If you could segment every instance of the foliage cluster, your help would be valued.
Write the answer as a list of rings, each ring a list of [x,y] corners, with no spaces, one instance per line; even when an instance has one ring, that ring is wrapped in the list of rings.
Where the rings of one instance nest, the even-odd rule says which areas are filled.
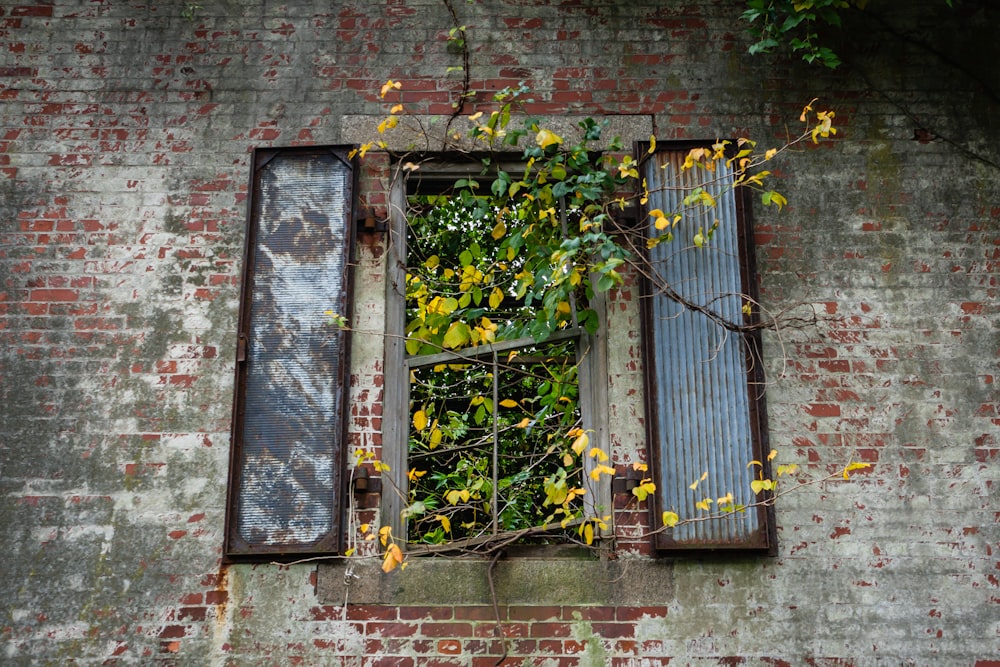
[[[747,0],[741,19],[748,23],[749,31],[757,40],[748,48],[751,54],[768,53],[779,50],[787,50],[800,55],[804,61],[823,65],[833,70],[841,64],[840,56],[829,45],[830,40],[820,34],[825,29],[841,27],[844,12],[850,10],[864,10],[870,0]],[[953,7],[953,0],[944,0],[948,7]]]

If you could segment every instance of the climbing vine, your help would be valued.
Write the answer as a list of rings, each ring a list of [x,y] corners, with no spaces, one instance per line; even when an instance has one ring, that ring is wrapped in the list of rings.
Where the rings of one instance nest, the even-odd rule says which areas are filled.
[[[834,112],[807,104],[801,113],[802,133],[784,144],[765,148],[746,136],[690,149],[679,169],[697,174],[698,185],[684,187],[673,210],[647,209],[653,189],[641,175],[642,161],[657,150],[652,136],[645,157],[626,154],[618,138],[601,143],[604,125],[590,118],[579,123],[579,138],[571,141],[523,111],[528,89],[521,87],[497,92],[493,109],[464,116],[468,129],[464,136],[449,127],[442,144],[472,143],[464,150],[469,167],[462,176],[427,191],[412,187],[407,201],[406,350],[410,358],[410,419],[406,487],[392,490],[404,499],[407,534],[394,536],[389,528],[362,527],[362,537],[383,544],[383,569],[389,572],[404,561],[402,547],[495,552],[497,548],[526,539],[593,544],[612,520],[611,511],[595,502],[593,488],[616,472],[608,452],[593,443],[580,388],[589,352],[586,341],[603,326],[598,298],[622,285],[629,274],[646,275],[652,285],[686,308],[699,311],[730,332],[741,336],[759,328],[778,329],[786,324],[780,316],[756,317],[761,307],[744,294],[744,319],[736,321],[674,292],[648,260],[646,251],[662,244],[682,244],[700,250],[711,246],[718,225],[695,224],[716,207],[721,194],[737,188],[755,191],[762,205],[783,208],[788,199],[772,187],[769,164],[800,144],[812,144],[835,136]],[[794,464],[778,465],[774,477],[769,475],[772,452],[762,461],[752,461],[748,479],[755,501],[739,504],[731,489],[700,496],[695,517],[665,509],[654,532],[670,531],[688,522],[721,519],[770,502],[798,470]],[[408,126],[408,132],[427,133],[397,100],[403,84],[390,80],[379,91],[390,112],[377,126],[378,137],[356,149],[356,155],[387,149],[386,136]],[[433,160],[417,154],[395,155],[397,177],[416,183],[434,167]],[[643,503],[656,489],[644,463],[636,463],[639,478],[631,492],[634,503]],[[836,473],[845,477],[868,464],[849,463]],[[515,168],[500,158],[512,151],[521,151]],[[627,220],[636,209],[646,217],[638,226]],[[356,464],[372,460],[372,453],[359,449]],[[691,493],[699,493],[704,476],[691,481]]]

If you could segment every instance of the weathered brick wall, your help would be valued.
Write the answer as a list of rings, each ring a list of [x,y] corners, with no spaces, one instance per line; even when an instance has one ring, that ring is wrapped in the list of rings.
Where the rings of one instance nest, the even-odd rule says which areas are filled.
[[[220,566],[238,289],[250,152],[254,146],[353,141],[346,118],[383,113],[376,91],[388,77],[404,82],[403,99],[416,113],[449,114],[462,88],[461,56],[446,44],[453,19],[445,0],[269,3],[258,0],[206,0],[192,23],[181,19],[182,3],[27,1],[0,3],[0,364],[0,480],[5,554],[0,572],[0,660],[5,664],[495,664],[500,651],[490,605],[346,605],[321,597],[316,564]],[[792,204],[785,212],[755,211],[763,304],[818,319],[767,337],[769,434],[783,461],[802,463],[805,479],[828,473],[854,457],[877,465],[854,483],[815,485],[781,498],[778,511],[780,552],[776,559],[677,560],[656,604],[602,606],[570,599],[539,605],[499,602],[510,654],[528,664],[944,664],[995,664],[1000,648],[997,508],[1000,203],[996,10],[965,2],[957,18],[938,3],[871,3],[886,21],[850,31],[849,66],[832,74],[746,54],[736,1],[450,2],[469,35],[471,112],[500,88],[524,81],[532,87],[536,114],[641,115],[661,139],[729,137],[746,130],[766,143],[783,139],[805,102],[816,96],[837,110],[838,140],[783,162],[777,176]],[[375,337],[356,341],[352,370],[351,442],[378,447],[381,427],[381,345]],[[642,439],[641,398],[630,391],[639,371],[635,331],[624,325],[611,362],[615,447],[624,457]],[[359,239],[355,328],[380,330],[384,241],[375,235]],[[362,187],[377,208],[381,164],[368,161]],[[634,287],[614,304],[634,319]]]

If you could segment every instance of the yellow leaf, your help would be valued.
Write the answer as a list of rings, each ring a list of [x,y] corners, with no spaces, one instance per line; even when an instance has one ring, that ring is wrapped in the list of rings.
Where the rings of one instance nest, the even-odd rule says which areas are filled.
[[[476,113],[471,115],[468,120],[473,122],[477,120],[483,115],[483,111],[480,111]]]
[[[500,402],[500,406],[506,408],[513,408],[518,406],[518,404],[515,400],[511,399],[505,399]]]
[[[688,487],[692,490],[696,490],[700,482],[705,480],[708,476],[708,472],[706,470],[702,475],[699,480],[697,480]]]
[[[390,572],[403,562],[403,556],[400,548],[395,544],[390,544],[387,548],[383,561],[382,570],[386,573]]]
[[[779,477],[785,474],[794,474],[798,468],[797,464],[791,463],[793,464],[787,464],[779,465],[777,469],[777,476]]]
[[[390,109],[390,113],[395,114],[400,113],[402,112],[404,108],[402,104],[396,104]]]
[[[777,149],[770,149],[765,152],[765,160],[769,160],[774,157],[777,153]]]
[[[441,430],[437,428],[433,428],[430,434],[428,445],[429,449],[434,449],[439,446],[442,440],[443,434]]]
[[[650,146],[648,150],[648,154],[654,154],[656,147],[656,140],[655,135],[650,135],[649,142]]]
[[[711,509],[712,500],[707,497],[696,503],[696,507],[704,511],[707,511]]]
[[[640,462],[633,462],[632,465],[633,470],[644,472],[648,470],[648,464]]]
[[[589,449],[588,455],[592,458],[597,458],[600,462],[604,462],[609,460],[608,455],[604,451],[597,447]]]
[[[426,428],[428,421],[426,413],[422,410],[418,410],[413,416],[412,422],[414,427],[418,432],[422,432]]]
[[[599,481],[602,474],[614,475],[615,469],[609,466],[603,464],[599,464],[589,473],[591,478],[595,481]]]
[[[344,557],[349,557],[353,555],[355,551],[355,547],[351,547],[344,552]]]
[[[662,515],[662,521],[665,526],[669,527],[673,527],[679,522],[680,518],[678,514],[674,512],[670,511],[664,511]]]
[[[389,91],[393,90],[397,90],[401,88],[401,83],[397,81],[392,81],[390,78],[381,88],[380,95],[383,99]]]
[[[424,266],[428,269],[433,269],[437,267],[440,263],[440,259],[438,255],[432,255],[424,262]]]
[[[546,129],[541,129],[537,134],[535,139],[537,144],[544,149],[553,144],[557,145],[562,143],[563,139],[554,133]]]
[[[526,428],[530,425],[531,421],[528,417],[524,417],[516,426],[518,428]]]
[[[440,521],[441,524],[445,531],[445,532],[451,533],[450,521],[447,516],[441,515],[435,515],[434,519],[435,518]]]
[[[669,221],[661,209],[654,209],[649,212],[649,216],[654,220],[654,225],[657,230],[662,230],[669,226]]]
[[[843,473],[843,477],[845,480],[849,479],[850,475],[849,473],[855,470],[867,469],[871,467],[871,464],[867,463],[856,462],[852,462],[845,467]]]
[[[391,536],[391,526],[385,526],[379,529],[379,537],[380,543],[384,546],[387,544]]]
[[[591,545],[593,543],[594,535],[593,525],[589,522],[584,525],[584,539],[587,545]]]
[[[378,133],[384,133],[385,130],[395,128],[398,122],[398,116],[390,116],[382,121],[377,128]]]
[[[809,113],[812,109],[812,104],[818,100],[818,98],[814,98],[804,107],[800,117],[800,122],[805,122]]]
[[[359,525],[359,530],[362,535],[367,534],[370,529],[370,524],[366,523]]]
[[[505,222],[503,220],[499,220],[495,226],[492,231],[492,239],[498,240],[505,235],[507,230]]]
[[[632,490],[633,495],[641,502],[645,500],[648,495],[656,491],[656,487],[654,483],[647,479],[648,480],[643,480],[643,482]]]
[[[454,349],[460,347],[469,341],[471,336],[471,331],[468,325],[463,322],[452,322],[444,336],[443,343],[443,347]]]
[[[489,304],[490,308],[495,309],[499,307],[502,303],[504,296],[502,289],[498,287],[494,287],[489,297]]]
[[[572,450],[578,455],[581,455],[588,445],[589,443],[589,437],[586,432],[582,432],[574,441],[571,446]]]

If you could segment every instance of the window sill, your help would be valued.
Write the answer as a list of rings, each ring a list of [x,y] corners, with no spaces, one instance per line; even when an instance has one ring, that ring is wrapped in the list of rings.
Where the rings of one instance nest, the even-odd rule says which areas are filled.
[[[497,562],[493,574],[497,603],[507,605],[586,605],[629,606],[662,604],[674,597],[673,564],[668,560],[623,560],[605,561],[574,558],[544,558],[521,557]],[[488,576],[489,560],[458,560],[438,558],[410,558],[405,571],[395,570],[387,574],[383,572],[377,559],[349,563],[345,561],[320,564],[318,571],[317,594],[321,604],[340,605],[346,599],[351,604],[416,605],[489,605],[493,603]],[[346,585],[348,566],[354,575]]]

